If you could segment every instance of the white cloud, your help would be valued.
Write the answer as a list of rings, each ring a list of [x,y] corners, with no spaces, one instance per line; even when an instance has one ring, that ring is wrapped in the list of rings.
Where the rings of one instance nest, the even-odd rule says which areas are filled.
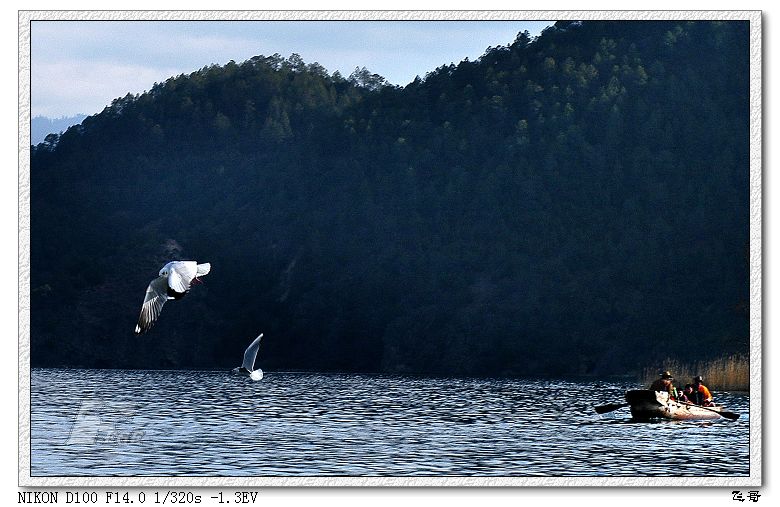
[[[32,116],[42,115],[54,118],[79,113],[92,114],[100,111],[115,98],[124,96],[128,93],[141,93],[151,88],[154,83],[162,81],[181,72],[173,68],[157,68],[134,64],[118,64],[80,60],[71,60],[66,62],[37,64],[32,65],[32,79],[31,94],[33,106]]]

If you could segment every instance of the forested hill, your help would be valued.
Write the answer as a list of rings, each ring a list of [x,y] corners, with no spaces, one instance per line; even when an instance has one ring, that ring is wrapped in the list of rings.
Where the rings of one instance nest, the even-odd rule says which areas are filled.
[[[364,69],[346,78],[296,57],[259,56],[239,64],[214,65],[154,85],[148,93],[116,99],[108,108],[31,150],[31,350],[33,366],[180,368],[237,366],[248,343],[261,331],[266,332],[259,356],[261,368],[480,375],[547,375],[624,373],[662,357],[700,358],[747,350],[749,285],[749,89],[748,22],[561,22],[533,40],[522,32],[511,45],[489,48],[480,59],[438,68],[401,89]],[[181,301],[167,303],[158,323],[147,335],[132,336],[146,286],[170,258],[211,262],[213,271]]]

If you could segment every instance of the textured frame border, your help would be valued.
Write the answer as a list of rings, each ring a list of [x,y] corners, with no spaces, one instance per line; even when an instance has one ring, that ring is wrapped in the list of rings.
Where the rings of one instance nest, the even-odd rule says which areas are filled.
[[[762,365],[762,38],[761,11],[478,11],[208,11],[123,11],[19,11],[18,109],[19,205],[19,254],[18,419],[18,485],[25,487],[160,487],[167,486],[190,487],[385,487],[402,486],[421,487],[505,487],[509,486],[586,487],[621,486],[641,487],[678,485],[678,480],[672,477],[322,477],[31,477],[30,414],[30,133],[31,42],[30,23],[35,20],[213,20],[301,20],[343,21],[358,20],[404,21],[446,20],[477,21],[504,20],[741,20],[750,22],[750,350],[750,473],[749,477],[687,478],[687,486],[762,486]]]

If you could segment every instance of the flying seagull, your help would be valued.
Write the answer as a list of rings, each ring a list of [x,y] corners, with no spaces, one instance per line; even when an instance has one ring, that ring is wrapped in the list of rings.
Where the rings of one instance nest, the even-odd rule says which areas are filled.
[[[159,273],[159,277],[155,279],[149,284],[141,310],[138,323],[135,328],[135,334],[139,335],[149,330],[158,318],[165,302],[169,299],[180,299],[189,291],[192,283],[199,281],[198,277],[206,275],[210,272],[210,263],[199,264],[195,261],[172,261],[163,266]]]
[[[239,373],[249,375],[251,379],[257,381],[263,379],[263,371],[259,368],[254,370],[254,364],[258,353],[259,345],[264,333],[262,333],[249,345],[244,354],[242,366],[234,368],[232,371],[235,373]]]

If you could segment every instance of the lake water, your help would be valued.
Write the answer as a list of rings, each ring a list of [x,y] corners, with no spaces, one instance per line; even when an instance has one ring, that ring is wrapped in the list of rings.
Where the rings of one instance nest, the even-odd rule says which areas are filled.
[[[31,381],[31,470],[33,476],[311,476],[657,476],[736,477],[749,475],[749,400],[747,394],[714,392],[716,401],[741,414],[740,420],[633,422],[626,408],[599,416],[593,406],[622,401],[625,389],[641,387],[633,382],[410,377],[398,376],[266,372],[262,382],[219,371],[169,371],[33,369]]]

